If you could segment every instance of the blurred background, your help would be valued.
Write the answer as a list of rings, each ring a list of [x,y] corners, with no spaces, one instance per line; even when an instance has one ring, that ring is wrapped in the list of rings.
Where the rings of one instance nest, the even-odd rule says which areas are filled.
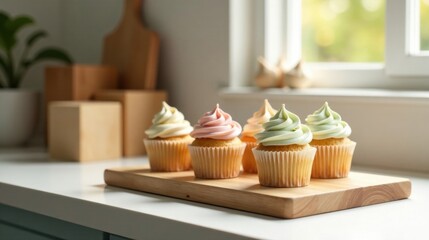
[[[303,15],[302,13],[303,33],[303,59],[307,62],[384,62],[385,34],[385,10],[386,0],[303,0],[302,3]],[[420,0],[420,50],[429,50],[429,0]]]

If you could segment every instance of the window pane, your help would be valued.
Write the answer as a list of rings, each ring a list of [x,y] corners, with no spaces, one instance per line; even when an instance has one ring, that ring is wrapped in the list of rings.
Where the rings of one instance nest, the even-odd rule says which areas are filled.
[[[420,49],[425,51],[429,50],[429,0],[420,0]]]
[[[303,57],[305,62],[382,62],[384,59],[384,50],[385,0],[302,0],[303,21]]]

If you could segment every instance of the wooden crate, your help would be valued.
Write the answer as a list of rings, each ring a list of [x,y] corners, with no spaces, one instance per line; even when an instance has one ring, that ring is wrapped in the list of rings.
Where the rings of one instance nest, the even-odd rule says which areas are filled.
[[[162,109],[162,101],[166,101],[167,97],[167,93],[163,91],[126,90],[111,90],[107,91],[102,91],[95,94],[95,99],[99,101],[117,101],[121,103],[123,107],[122,109],[123,123],[123,156],[135,156],[144,155],[146,152],[143,142],[143,140],[146,136],[144,132],[151,126],[151,121],[154,115]]]
[[[84,162],[108,159],[119,159],[122,155],[122,127],[121,104],[113,102],[83,102],[61,101],[59,102],[52,102],[49,106],[49,140],[50,138],[49,153],[51,158],[62,160],[80,161]]]

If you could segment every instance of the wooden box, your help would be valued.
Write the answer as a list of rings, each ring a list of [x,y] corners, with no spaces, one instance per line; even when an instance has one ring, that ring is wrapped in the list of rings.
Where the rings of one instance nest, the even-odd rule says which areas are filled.
[[[71,66],[50,66],[45,68],[45,94],[46,102],[65,100],[90,100],[97,91],[104,89],[116,89],[118,85],[118,74],[116,68],[108,66],[96,65],[73,65]]]
[[[162,102],[167,99],[167,95],[165,91],[155,91],[133,90],[114,90],[110,91],[104,91],[96,93],[95,99],[101,101],[118,101],[122,103],[123,129],[123,156],[135,156],[144,155],[146,152],[144,147],[143,140],[146,136],[144,132],[151,126],[151,121],[154,115],[161,110]]]
[[[62,102],[52,102],[49,106],[49,137],[50,141],[49,150],[50,157],[54,159],[68,160],[85,162],[90,161],[109,159],[116,159],[121,157],[122,149],[122,127],[121,104],[114,102],[80,102],[64,101]]]
[[[70,66],[49,66],[45,68],[45,82],[44,86],[46,115],[48,115],[48,104],[52,101],[84,101],[92,99],[95,92],[105,89],[116,89],[118,86],[118,73],[116,68],[114,67],[104,65],[72,65]],[[44,124],[47,126],[48,122]]]

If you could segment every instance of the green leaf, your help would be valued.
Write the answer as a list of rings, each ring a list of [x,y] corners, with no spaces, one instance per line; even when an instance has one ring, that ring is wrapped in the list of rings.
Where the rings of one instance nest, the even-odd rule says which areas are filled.
[[[24,27],[30,25],[34,23],[34,21],[31,17],[27,16],[17,16],[6,23],[6,26],[10,32],[10,34],[14,35],[20,30]]]
[[[10,18],[3,22],[2,26],[0,28],[0,48],[4,49],[6,52],[10,52],[17,42],[16,33],[23,28],[34,23],[33,19],[27,16],[19,16],[14,18]],[[5,19],[4,15],[2,18]]]
[[[32,33],[32,34],[27,37],[27,47],[29,48],[38,40],[44,37],[47,37],[47,35],[46,31],[42,30],[39,30]]]
[[[6,41],[3,36],[5,35],[3,33],[0,29],[0,49],[2,49],[6,51]]]
[[[32,59],[28,61],[24,62],[24,66],[27,67],[40,61],[45,60],[56,60],[67,64],[71,64],[74,62],[73,61],[69,55],[63,50],[58,48],[44,48],[36,53],[33,59]]]
[[[8,14],[4,12],[0,11],[0,28],[2,28],[7,21],[9,21],[10,18]]]
[[[6,24],[10,19],[9,15],[7,13],[3,12],[0,11],[0,49],[2,49],[6,50],[8,32],[6,26]]]
[[[2,87],[6,87],[8,83],[9,74],[7,62],[6,61],[2,55],[0,55],[0,70],[2,70],[3,74],[3,75],[6,79],[6,82],[1,82],[5,80],[4,79],[0,79],[0,86],[1,84],[0,88]]]
[[[0,31],[0,36],[1,34],[0,41],[0,48],[7,52],[13,51],[12,50],[12,49],[15,45],[17,41],[15,37],[14,36],[7,33],[8,32],[4,33]]]
[[[1,68],[6,76],[6,74],[7,65],[6,61],[3,56],[0,55],[0,70]]]
[[[0,70],[4,71],[3,72],[3,75],[7,78],[11,77],[9,75],[9,68],[6,60],[1,54],[0,56]]]

